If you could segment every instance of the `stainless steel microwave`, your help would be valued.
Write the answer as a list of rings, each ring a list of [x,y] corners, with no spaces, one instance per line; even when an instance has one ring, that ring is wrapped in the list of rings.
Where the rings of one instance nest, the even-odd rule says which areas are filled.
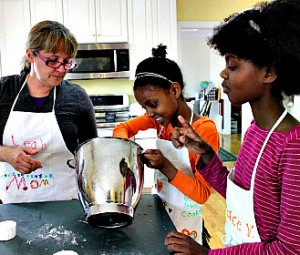
[[[112,78],[130,78],[129,63],[129,47],[128,43],[85,43],[83,44],[79,44],[78,50],[75,59],[77,66],[75,69],[69,71],[66,77],[68,79],[89,79]]]

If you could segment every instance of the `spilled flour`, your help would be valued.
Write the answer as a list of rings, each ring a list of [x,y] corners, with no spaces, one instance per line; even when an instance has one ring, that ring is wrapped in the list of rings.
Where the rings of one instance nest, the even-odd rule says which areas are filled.
[[[38,230],[34,236],[31,236],[31,240],[27,240],[27,244],[29,244],[30,245],[32,241],[36,242],[39,238],[41,240],[39,241],[46,240],[52,240],[54,241],[58,244],[62,246],[65,244],[72,244],[77,246],[78,245],[78,240],[82,241],[86,241],[87,240],[83,240],[82,236],[75,233],[67,229],[63,226],[53,227],[52,224],[45,224]]]

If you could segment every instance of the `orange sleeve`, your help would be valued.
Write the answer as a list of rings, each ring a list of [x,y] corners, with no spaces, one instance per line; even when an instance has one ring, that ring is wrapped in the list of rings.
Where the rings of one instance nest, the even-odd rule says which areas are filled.
[[[186,175],[179,170],[178,170],[176,175],[175,177],[170,183],[176,187],[185,195],[196,202],[200,204],[201,204],[205,203],[208,199],[211,193],[211,188],[209,184],[207,183],[199,172],[195,172],[194,177],[191,177]]]
[[[201,156],[191,151],[189,151],[189,154],[191,166],[194,173],[194,177],[190,177],[181,172],[179,168],[174,179],[170,183],[179,189],[182,193],[190,198],[195,201],[201,204],[205,203],[209,197],[211,193],[211,186],[209,185],[198,171],[195,171],[195,166],[200,157]],[[217,152],[220,147],[220,137],[215,124],[213,120],[207,117],[202,117],[192,124],[192,125],[196,132],[208,143],[212,146],[213,150]]]
[[[220,148],[220,137],[216,126],[213,120],[207,117],[201,117],[199,120],[193,123],[193,127],[198,134],[212,147],[215,152],[219,152],[218,151]]]
[[[157,125],[155,121],[147,116],[146,114],[133,118],[129,120],[116,125],[114,128],[113,132],[113,136],[117,137],[126,138],[130,138],[137,134],[140,130],[146,130],[150,128],[156,128],[157,130]]]
[[[219,151],[220,147],[220,136],[218,132],[217,128],[213,120],[207,117],[202,117],[195,122],[194,122],[192,126],[199,135],[211,146],[216,153]],[[191,151],[189,151],[190,162],[192,167],[193,171],[195,171],[195,166],[201,156]]]

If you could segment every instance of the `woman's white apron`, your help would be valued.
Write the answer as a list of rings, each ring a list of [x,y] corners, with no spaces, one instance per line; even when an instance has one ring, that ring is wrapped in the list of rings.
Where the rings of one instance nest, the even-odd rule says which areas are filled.
[[[17,147],[38,148],[39,154],[31,156],[42,163],[43,167],[29,174],[22,174],[14,169],[9,163],[2,163],[0,170],[0,199],[5,203],[12,203],[55,200],[65,200],[78,199],[77,184],[77,180],[75,170],[68,167],[66,163],[67,160],[74,157],[72,153],[68,150],[59,128],[55,115],[54,109],[56,98],[56,87],[54,90],[54,102],[52,112],[46,113],[42,113],[14,111],[14,107],[22,90],[26,84],[26,80],[15,99],[4,130],[3,137],[3,145]]]

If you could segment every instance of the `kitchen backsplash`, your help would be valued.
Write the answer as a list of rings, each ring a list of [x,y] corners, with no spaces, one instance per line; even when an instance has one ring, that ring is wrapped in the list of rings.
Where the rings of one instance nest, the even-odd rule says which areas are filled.
[[[89,95],[102,94],[128,94],[129,96],[130,103],[134,102],[133,87],[133,80],[125,79],[96,79],[94,80],[73,80],[70,82],[77,84],[81,86],[86,90]]]

